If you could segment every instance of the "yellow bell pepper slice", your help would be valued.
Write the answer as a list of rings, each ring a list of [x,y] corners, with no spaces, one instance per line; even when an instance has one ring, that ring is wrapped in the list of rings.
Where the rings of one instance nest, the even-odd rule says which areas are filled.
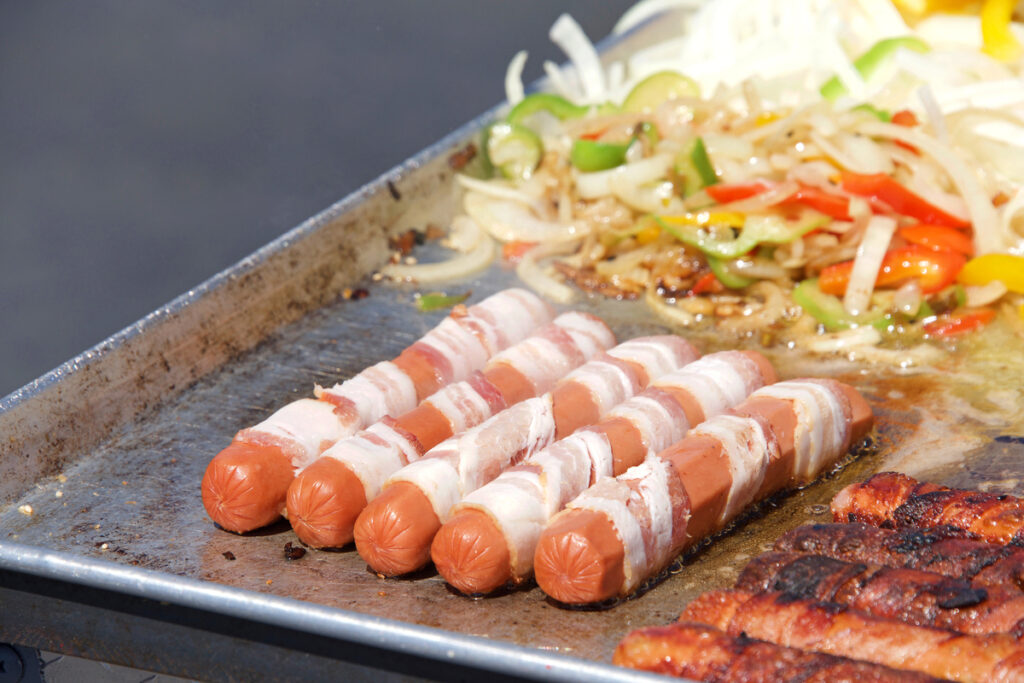
[[[1024,294],[1024,257],[1010,254],[996,253],[979,256],[967,262],[961,270],[958,276],[959,282],[965,285],[984,285],[996,280],[1000,281],[1011,291]]]
[[[1022,55],[1022,47],[1011,29],[1011,22],[1015,4],[1015,0],[985,0],[981,12],[981,26],[984,48],[984,52],[995,58],[1005,62],[1011,62],[1016,60]]]

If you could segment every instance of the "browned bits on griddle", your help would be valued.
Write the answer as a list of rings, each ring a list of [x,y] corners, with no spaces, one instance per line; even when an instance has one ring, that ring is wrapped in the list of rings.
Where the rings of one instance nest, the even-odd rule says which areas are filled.
[[[369,296],[369,291],[364,288],[345,288],[342,293],[342,298],[345,300],[360,300]]]
[[[456,171],[462,170],[477,154],[477,146],[473,143],[468,143],[465,147],[451,154],[448,158],[448,164],[450,168]]]
[[[237,560],[236,559],[236,557],[233,552],[229,551],[224,551],[222,554],[225,559],[231,561]]]
[[[411,229],[389,239],[389,249],[399,252],[403,256],[409,255],[414,247],[417,243],[417,231]]]
[[[399,191],[393,181],[389,179],[386,184],[389,191],[394,200],[398,201],[401,200],[401,195]]]
[[[434,223],[428,223],[425,229],[424,238],[427,241],[433,241],[444,237],[446,233],[444,229]]]
[[[307,553],[304,547],[294,546],[292,542],[287,542],[284,547],[284,555],[285,559],[290,561],[300,559]]]

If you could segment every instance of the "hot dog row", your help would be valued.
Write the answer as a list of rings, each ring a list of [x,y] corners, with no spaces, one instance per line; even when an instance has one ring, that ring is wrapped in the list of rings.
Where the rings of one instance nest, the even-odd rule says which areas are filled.
[[[432,561],[446,581],[465,594],[484,594],[535,579],[545,592],[562,603],[586,604],[627,596],[662,571],[684,550],[728,525],[752,504],[780,490],[807,482],[835,464],[872,425],[871,409],[855,389],[829,379],[779,381],[768,359],[754,351],[725,351],[702,357],[687,341],[672,335],[637,338],[617,345],[609,327],[592,315],[572,311],[556,316],[544,302],[523,290],[507,290],[452,314],[394,359],[370,367],[349,380],[283,407],[258,425],[243,430],[209,463],[202,485],[203,501],[212,519],[225,529],[245,533],[285,515],[301,540],[312,547],[340,547],[352,542],[373,570],[390,577],[416,571]]]
[[[622,665],[709,680],[783,681],[822,669],[831,672],[821,680],[833,680],[843,668],[834,661],[806,663],[800,651],[864,661],[897,671],[877,670],[855,674],[871,680],[894,680],[910,672],[957,681],[1024,681],[1024,591],[1021,580],[1024,555],[1014,511],[1020,509],[1021,500],[1012,496],[949,488],[916,481],[902,474],[883,473],[842,490],[832,502],[833,515],[839,523],[810,525],[792,530],[777,541],[773,551],[752,560],[742,572],[733,590],[707,592],[689,605],[676,625],[639,630],[624,638],[614,659]],[[761,640],[771,645],[758,650],[767,661],[751,665],[747,651],[762,646]]]

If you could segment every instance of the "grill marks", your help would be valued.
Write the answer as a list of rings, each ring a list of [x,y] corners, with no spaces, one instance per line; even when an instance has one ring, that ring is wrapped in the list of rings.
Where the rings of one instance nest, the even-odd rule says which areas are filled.
[[[749,562],[731,590],[708,592],[691,602],[675,625],[637,631],[623,640],[614,658],[618,664],[715,681],[835,680],[845,676],[876,680],[903,680],[902,676],[929,676],[960,681],[1024,681],[1024,548],[1019,545],[1023,525],[1021,499],[1006,495],[951,489],[894,473],[884,473],[843,490],[832,503],[835,519],[855,522],[807,525],[788,532],[777,541],[773,549]],[[893,669],[859,670],[818,658],[826,655],[862,660]],[[775,645],[759,648],[761,640]]]
[[[875,475],[863,483],[849,486],[837,495],[832,506],[834,518],[838,521],[862,522],[886,528],[911,527],[931,528],[950,526],[975,534],[981,539],[992,543],[1024,545],[1024,499],[1008,495],[947,488],[935,484],[919,482],[908,476],[896,473],[887,472]]]

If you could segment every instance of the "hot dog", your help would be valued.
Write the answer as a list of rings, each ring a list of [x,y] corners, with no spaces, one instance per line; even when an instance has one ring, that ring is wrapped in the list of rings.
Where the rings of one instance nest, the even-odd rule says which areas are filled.
[[[974,539],[972,534],[950,527],[931,529],[902,528],[890,530],[859,523],[806,525],[792,530],[779,538],[775,545],[775,550],[811,553],[851,562],[867,562],[885,566],[913,568],[971,581],[974,586],[1007,588],[1019,592],[1024,591],[1024,549],[987,543]]]
[[[967,682],[1024,680],[1024,645],[1006,633],[983,636],[956,634],[950,631],[913,625],[863,614],[836,604],[795,599],[780,593],[753,594],[742,591],[712,591],[699,597],[685,609],[679,620],[707,624],[733,635],[741,634],[781,645],[865,660],[896,668],[923,672],[933,676]]]
[[[1017,589],[975,587],[970,582],[916,569],[883,567],[876,565],[846,562],[817,555],[773,552],[760,555],[747,565],[736,582],[737,589],[753,592],[779,591],[801,598],[839,603],[875,616],[896,619],[917,625],[943,628],[974,634],[1008,632],[1018,636],[1024,626],[1024,595]]]
[[[732,412],[715,417],[692,429],[684,439],[620,478],[603,480],[574,500],[550,522],[538,541],[533,564],[538,584],[548,595],[561,602],[581,604],[627,595],[667,566],[676,555],[700,539],[724,527],[748,505],[784,487],[802,482],[837,461],[870,427],[872,418],[869,406],[853,388],[830,380],[795,380],[762,387]]]
[[[651,388],[609,412],[605,418],[538,453],[466,497],[454,509],[433,543],[432,556],[440,573],[454,587],[467,594],[491,592],[511,582],[520,583],[532,576],[534,551],[538,536],[548,520],[573,498],[601,478],[618,475],[683,437],[692,419],[699,421],[738,404],[752,391],[776,379],[772,365],[758,353],[733,351],[713,354],[657,379]]]
[[[875,475],[863,483],[851,485],[839,492],[831,503],[835,521],[853,521],[885,526],[908,526],[931,528],[948,525],[974,533],[982,540],[993,543],[1024,545],[1024,499],[1003,494],[949,488],[930,483],[923,483],[902,474],[888,472]]]
[[[440,442],[479,424],[508,405],[509,401],[522,395],[525,386],[532,394],[547,392],[560,377],[614,343],[614,337],[602,321],[588,314],[569,312],[560,316],[533,336],[494,356],[481,374],[467,382],[457,382],[435,393],[414,410],[394,420],[394,428],[367,439],[363,433],[338,442],[296,477],[288,490],[286,502],[289,519],[300,540],[314,547],[339,547],[351,542],[354,522],[366,504],[376,496],[388,476],[421,456]],[[512,382],[513,371],[520,377]]]
[[[459,306],[436,327],[394,359],[371,366],[354,377],[329,389],[316,388],[317,399],[304,398],[283,407],[258,425],[239,431],[230,445],[213,458],[207,468],[201,486],[203,503],[212,520],[226,530],[243,533],[276,521],[284,507],[285,494],[295,472],[303,469],[329,446],[388,415],[399,415],[413,409],[418,401],[450,382],[467,379],[471,372],[480,369],[487,358],[528,336],[531,331],[551,321],[555,314],[542,299],[523,289],[510,289],[498,293],[471,307]]]
[[[373,570],[384,575],[397,575],[415,571],[429,562],[431,542],[453,505],[466,493],[495,478],[502,470],[552,443],[561,435],[594,420],[635,393],[652,379],[694,360],[698,354],[690,344],[678,336],[639,338],[624,343],[566,375],[548,394],[528,400],[498,414],[473,429],[434,448],[422,458],[392,475],[377,498],[370,502],[356,521],[354,532],[357,549]]]
[[[714,683],[740,683],[750,681],[762,683],[788,683],[793,680],[808,683],[828,683],[832,681],[858,681],[866,683],[922,683],[939,680],[923,674],[897,670],[872,663],[786,647],[742,636],[734,637],[714,628],[700,624],[678,622],[667,626],[649,627],[632,632],[618,644],[612,662],[620,666]]]

